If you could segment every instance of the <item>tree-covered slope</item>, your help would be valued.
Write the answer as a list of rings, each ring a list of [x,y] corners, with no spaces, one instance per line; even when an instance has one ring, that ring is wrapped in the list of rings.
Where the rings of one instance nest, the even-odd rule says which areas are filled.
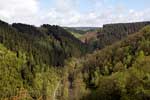
[[[85,58],[89,58],[87,59],[90,64],[86,64],[89,66],[91,63],[95,64],[90,66],[92,67],[97,66],[101,67],[104,66],[114,66],[115,63],[119,61],[120,61],[125,65],[126,65],[127,68],[131,65],[132,61],[137,57],[138,53],[142,51],[146,55],[150,55],[150,41],[149,43],[150,35],[149,29],[150,27],[148,26],[146,27],[140,31],[134,34],[130,35],[126,38],[120,42],[118,42],[101,50],[97,51],[96,51],[91,55],[89,55]],[[108,72],[111,73],[111,70]],[[94,62],[91,62],[92,61]],[[96,61],[98,62],[95,62]],[[95,65],[96,64],[98,65]],[[111,64],[113,65],[110,65]]]
[[[6,46],[8,48],[18,53],[20,51],[24,51],[29,57],[32,56],[35,64],[40,64],[42,63],[55,66],[61,66],[64,64],[64,60],[70,57],[75,56],[79,56],[85,52],[85,45],[78,40],[69,33],[62,28],[58,26],[56,26],[44,25],[40,27],[36,27],[31,25],[19,24],[8,25],[7,23],[1,21],[0,24],[0,42]]]
[[[55,91],[57,87],[57,84],[61,82],[61,78],[62,76],[61,72],[62,68],[61,68],[64,64],[65,60],[71,57],[79,57],[83,54],[85,53],[85,45],[69,33],[62,28],[58,26],[43,25],[40,27],[35,27],[35,26],[17,23],[11,25],[5,22],[1,21],[0,22],[0,99],[15,99],[19,100],[24,99],[31,100],[36,99],[34,100],[40,99],[47,100],[45,99],[51,100],[55,94],[54,90]]]
[[[17,57],[15,53],[10,51],[7,49],[1,44],[0,45],[0,98],[4,96],[6,96],[6,97],[11,95],[15,95],[17,90],[17,88],[21,88],[23,84],[23,81],[21,81],[21,74],[19,72],[21,68],[23,65],[24,63],[25,65],[25,59],[24,61],[23,57]]]
[[[72,69],[69,72],[71,76],[70,80],[73,85],[72,86],[72,90],[76,94],[75,98],[87,100],[149,100],[150,98],[150,86],[149,88],[150,80],[150,30],[150,26],[147,26],[138,32],[134,34],[129,35],[128,37],[123,40],[105,48],[101,50],[97,51],[96,50],[93,54],[89,54],[79,60],[73,60],[75,64],[70,65]]]
[[[30,100],[37,99],[46,95],[46,97],[50,99],[51,98],[53,97],[53,92],[55,89],[56,85],[60,78],[59,74],[59,70],[57,70],[53,68],[51,68],[45,65],[41,66],[43,67],[43,69],[37,70],[37,69],[33,71],[33,69],[29,66],[26,64],[28,63],[26,59],[28,57],[24,54],[22,53],[18,55],[16,53],[9,50],[1,44],[0,45],[0,98],[1,100],[5,99],[18,100],[23,100],[21,99]],[[46,68],[48,69],[44,70],[44,67]],[[36,67],[38,68],[39,66],[37,65]]]

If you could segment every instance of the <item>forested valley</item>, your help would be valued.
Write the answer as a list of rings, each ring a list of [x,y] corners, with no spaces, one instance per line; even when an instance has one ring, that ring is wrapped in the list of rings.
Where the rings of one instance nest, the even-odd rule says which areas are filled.
[[[33,25],[29,25],[20,23],[7,24],[9,23],[0,20],[0,100],[150,100],[150,22],[125,23],[113,24],[108,24],[98,28],[70,28],[53,25],[44,24],[39,27]]]

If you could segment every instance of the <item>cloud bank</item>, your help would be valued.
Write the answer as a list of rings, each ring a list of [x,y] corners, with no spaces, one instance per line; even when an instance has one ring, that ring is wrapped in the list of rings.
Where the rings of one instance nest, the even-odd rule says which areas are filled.
[[[107,6],[105,5],[105,1],[111,1],[109,0],[85,0],[85,5],[87,1],[89,4],[90,2],[92,8],[86,10],[88,11],[82,12],[80,9],[80,5],[81,0],[55,0],[54,3],[53,7],[50,6],[46,11],[41,10],[40,7],[40,3],[45,1],[41,0],[0,0],[0,19],[1,19],[10,23],[16,22],[20,22],[29,24],[40,25],[45,23],[50,24],[55,24],[63,26],[102,26],[103,24],[110,23],[130,22],[135,21],[146,21],[150,20],[150,9],[139,10],[129,9],[123,6],[124,5],[111,6]],[[86,7],[88,8],[88,6],[84,6]]]

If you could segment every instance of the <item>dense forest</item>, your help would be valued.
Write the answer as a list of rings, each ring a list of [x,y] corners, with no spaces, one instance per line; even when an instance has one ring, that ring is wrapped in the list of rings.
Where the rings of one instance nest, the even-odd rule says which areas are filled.
[[[44,25],[40,27],[35,27],[35,26],[18,23],[13,23],[15,24],[10,25],[6,22],[0,21],[0,39],[1,49],[3,50],[0,50],[1,54],[0,56],[1,60],[0,63],[1,71],[0,75],[1,79],[0,93],[1,93],[0,97],[11,97],[17,95],[17,91],[18,91],[23,88],[24,89],[29,91],[31,95],[31,97],[37,99],[40,95],[42,96],[45,89],[47,89],[52,92],[54,87],[56,84],[57,78],[59,70],[63,67],[66,59],[72,57],[80,57],[80,56],[85,54],[86,50],[86,46],[72,35],[62,28],[58,26]],[[59,69],[55,71],[58,67]],[[13,88],[14,90],[11,89]]]
[[[0,100],[7,100],[150,100],[150,32],[150,22],[129,23],[123,24],[111,24],[105,25],[101,28],[94,30],[90,30],[86,31],[80,30],[68,29],[57,26],[45,24],[38,27],[31,25],[24,24],[20,23],[9,24],[0,20]],[[97,32],[97,36],[92,40],[87,43],[84,43],[75,36],[74,34],[84,34],[92,31]],[[82,32],[84,33],[78,33],[78,31]],[[73,34],[70,32],[75,32]]]
[[[11,25],[8,25],[8,24],[4,22],[0,22],[0,32],[1,30],[0,39],[1,43],[11,50],[17,52],[18,55],[20,53],[18,52],[23,52],[27,54],[27,56],[33,58],[35,64],[40,64],[42,63],[51,65],[56,66],[63,66],[64,62],[65,59],[69,57],[75,56],[79,56],[85,53],[85,48],[86,46],[72,35],[66,31],[62,28],[58,26],[43,25],[40,27],[36,27],[31,25],[27,25],[18,23],[19,24],[15,23]]]
[[[101,50],[96,51],[92,54],[88,54],[80,59],[72,59],[72,63],[67,66],[71,66],[68,68],[69,78],[69,82],[71,82],[72,86],[71,86],[73,93],[76,96],[72,96],[73,100],[80,100],[78,99],[85,100],[149,100],[150,98],[150,66],[150,26],[146,26],[145,28],[134,34],[128,36],[128,37],[121,41],[117,42],[116,43]]]

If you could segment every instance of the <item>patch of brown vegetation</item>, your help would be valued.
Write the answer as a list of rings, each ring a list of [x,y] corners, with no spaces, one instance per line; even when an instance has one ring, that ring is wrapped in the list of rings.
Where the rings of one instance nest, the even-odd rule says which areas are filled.
[[[80,39],[83,43],[88,43],[92,40],[97,38],[98,34],[97,32],[87,32],[87,33],[83,35]]]

